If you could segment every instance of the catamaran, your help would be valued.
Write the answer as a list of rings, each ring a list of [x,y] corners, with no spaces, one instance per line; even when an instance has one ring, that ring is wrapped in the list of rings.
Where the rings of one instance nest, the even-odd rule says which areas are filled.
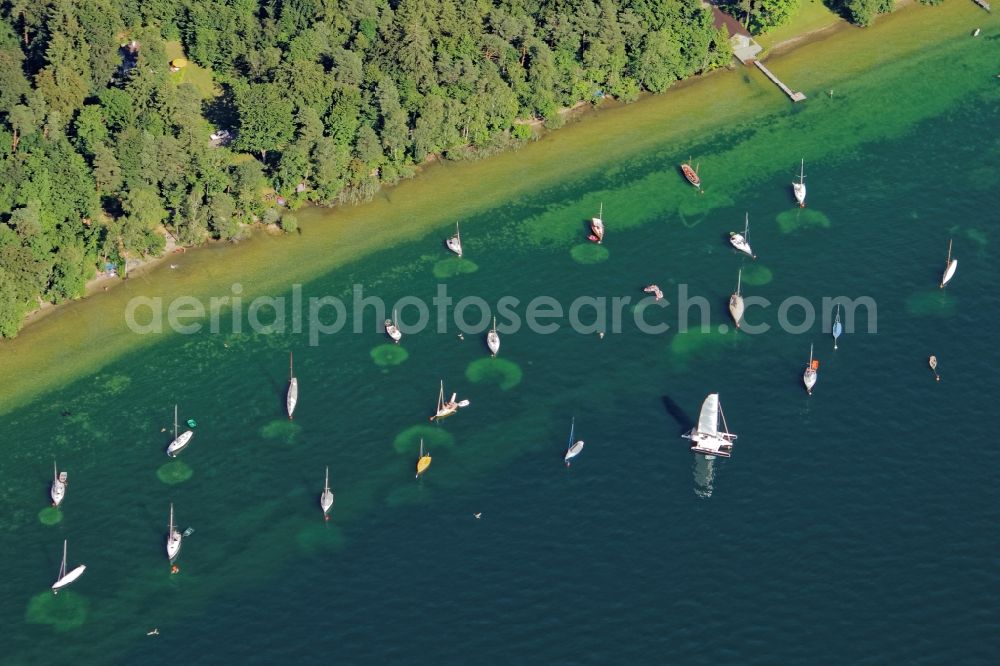
[[[64,498],[65,494],[68,475],[67,472],[58,472],[57,465],[54,460],[54,473],[53,482],[50,490],[50,494],[54,507],[59,507]]]
[[[430,465],[432,461],[430,453],[424,454],[423,440],[421,437],[420,444],[420,452],[416,466],[416,478],[419,478],[421,474],[425,472]]]
[[[835,351],[838,348],[837,341],[843,331],[843,328],[840,317],[840,307],[838,304],[838,308],[832,328],[832,335],[834,339],[834,347]]]
[[[486,342],[492,356],[495,357],[499,351],[500,345],[500,339],[496,329],[496,319],[494,316],[492,329],[488,332]]]
[[[813,387],[816,383],[818,376],[819,361],[813,358],[813,346],[811,343],[810,350],[810,357],[809,362],[804,371],[803,376],[803,382],[808,394],[811,395]]]
[[[435,416],[430,417],[431,421],[442,419],[457,413],[458,409],[469,405],[471,401],[467,400],[457,401],[457,393],[453,393],[451,397],[448,401],[444,401],[444,396],[443,381],[441,381],[439,394]]]
[[[166,552],[170,563],[174,562],[180,552],[182,543],[182,534],[176,528],[174,521],[174,515],[173,506],[171,502],[170,507],[170,512],[166,542]]]
[[[691,160],[689,156],[689,163],[681,163],[680,167],[684,176],[691,184],[697,188],[700,188],[701,183],[700,178],[697,172],[698,170],[698,164],[693,170],[689,164]]]
[[[67,572],[67,540],[64,540],[64,551],[58,578],[51,587],[54,594],[57,594],[59,590],[69,585],[78,579],[86,570],[86,566],[81,564],[71,571]]]
[[[457,256],[462,257],[463,253],[458,222],[456,222],[456,234],[446,240],[446,247],[457,255]]]
[[[804,158],[802,158],[800,166],[800,178],[798,183],[793,182],[792,186],[794,195],[799,207],[805,207],[806,191],[806,187],[804,183]]]
[[[293,355],[290,351],[290,378],[286,398],[286,409],[289,420],[292,420],[294,411],[296,407],[298,398],[298,386],[297,379],[294,375],[293,364]]]
[[[946,267],[940,285],[941,289],[952,279],[957,269],[958,259],[952,259],[951,255],[952,253],[952,238],[949,241],[949,246],[948,255],[946,261]]]
[[[584,441],[580,440],[574,441],[575,417],[572,418],[571,425],[571,430],[568,441],[567,448],[564,458],[567,467],[571,465],[570,460],[580,454],[584,447]]]
[[[169,457],[176,457],[189,443],[194,434],[192,430],[188,430],[178,435],[177,406],[175,403],[174,428],[174,438],[168,446],[166,452]]]
[[[334,502],[334,495],[329,486],[329,469],[327,465],[324,488],[320,498],[320,503],[325,519],[328,519],[328,513],[332,507]]]
[[[599,215],[591,219],[591,229],[592,233],[589,237],[589,240],[599,244],[602,242],[605,231],[603,220],[603,203],[600,203]]]
[[[385,322],[385,331],[393,342],[398,344],[401,339],[402,335],[396,323],[396,312],[394,308],[392,319],[387,319]]]
[[[749,228],[748,213],[747,211],[745,218],[745,229],[743,233],[735,232],[730,232],[730,244],[736,249],[746,254],[752,258],[755,258],[752,251],[751,247],[748,242],[748,230]]]
[[[745,308],[744,304],[744,300],[741,294],[741,279],[742,269],[739,270],[738,277],[738,282],[736,290],[730,297],[729,306],[729,310],[737,328],[740,328]]]
[[[723,414],[717,393],[712,393],[707,396],[702,405],[697,426],[682,436],[691,440],[691,448],[693,452],[709,456],[731,457],[733,441],[738,437],[734,434],[730,433]],[[721,422],[722,430],[718,429]]]

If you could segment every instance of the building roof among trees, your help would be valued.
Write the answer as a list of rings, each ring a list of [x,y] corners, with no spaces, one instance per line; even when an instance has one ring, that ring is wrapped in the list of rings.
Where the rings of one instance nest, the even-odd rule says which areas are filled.
[[[711,5],[711,9],[713,17],[713,23],[715,28],[720,30],[724,25],[727,29],[730,37],[740,35],[750,38],[751,36],[747,30],[739,21],[730,15],[724,12],[715,5]]]

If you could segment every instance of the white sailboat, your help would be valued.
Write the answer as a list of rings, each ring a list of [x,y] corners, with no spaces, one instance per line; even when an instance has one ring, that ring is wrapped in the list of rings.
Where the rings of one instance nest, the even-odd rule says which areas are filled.
[[[496,329],[496,319],[494,316],[492,329],[488,332],[486,342],[492,356],[495,357],[499,351],[500,345],[500,339]]]
[[[67,572],[67,540],[64,540],[64,552],[58,577],[51,587],[54,594],[57,594],[59,590],[69,585],[78,579],[86,570],[86,566],[81,564],[71,571]]]
[[[400,342],[402,335],[396,323],[396,312],[394,308],[392,319],[387,319],[385,322],[385,329],[387,334],[393,342],[398,344]]]
[[[752,258],[755,258],[748,240],[749,221],[747,212],[745,216],[745,229],[743,233],[735,232],[730,232],[730,244],[736,249],[746,254]]]
[[[290,378],[286,398],[286,409],[289,420],[292,420],[294,411],[296,407],[298,399],[298,386],[297,379],[294,375],[293,366],[293,355],[290,351]]]
[[[584,447],[584,441],[582,440],[573,441],[575,425],[575,417],[572,418],[571,425],[571,430],[568,441],[567,448],[564,458],[567,467],[571,465],[570,460],[580,454]]]
[[[326,474],[324,488],[320,498],[320,504],[324,514],[324,517],[328,519],[328,513],[332,507],[334,502],[334,495],[329,486],[329,469],[327,465],[326,470]]]
[[[180,552],[182,543],[182,534],[176,528],[174,521],[174,515],[173,506],[171,502],[170,507],[170,513],[168,525],[168,531],[166,541],[166,552],[170,563],[174,562]]]
[[[943,288],[953,277],[957,269],[958,259],[952,259],[952,238],[949,241],[949,246],[948,255],[946,261],[946,267],[940,284],[940,288]]]
[[[818,378],[818,373],[819,361],[813,358],[813,346],[811,343],[810,350],[810,357],[809,362],[803,373],[803,382],[808,394],[812,395],[812,390]]]
[[[64,498],[67,484],[67,472],[58,472],[57,465],[54,460],[54,473],[53,482],[50,490],[50,494],[54,507],[59,507]]]
[[[832,328],[832,335],[834,339],[834,350],[838,349],[837,341],[843,331],[843,328],[840,317],[840,307],[838,304],[838,308]]]
[[[423,440],[421,437],[420,442],[420,451],[416,467],[416,478],[419,478],[421,474],[425,472],[432,462],[432,458],[428,451],[426,455],[424,452]]]
[[[591,235],[588,239],[599,244],[602,242],[605,231],[603,220],[603,203],[600,203],[599,215],[591,220]]]
[[[456,222],[456,234],[446,240],[446,247],[457,255],[457,256],[462,257],[463,253],[458,222]]]
[[[467,400],[457,401],[457,393],[453,393],[451,397],[448,401],[444,401],[444,396],[443,381],[441,381],[436,411],[435,415],[429,418],[432,421],[442,419],[457,413],[458,409],[469,405],[471,401]]]
[[[176,457],[189,443],[194,434],[192,430],[188,430],[178,435],[178,425],[177,406],[175,403],[174,426],[174,438],[167,447],[166,454],[170,457]]]
[[[805,207],[806,191],[806,187],[804,183],[804,157],[800,164],[800,178],[798,183],[793,182],[792,186],[794,195],[799,207]]]
[[[693,428],[683,436],[691,441],[691,448],[693,452],[709,456],[731,457],[733,441],[738,437],[729,432],[721,407],[718,393],[712,393],[707,396],[702,405],[697,426]],[[720,422],[722,427],[720,431]]]
[[[737,329],[740,327],[744,312],[745,307],[743,298],[741,294],[741,277],[742,269],[740,269],[738,276],[738,282],[736,291],[731,295],[729,303],[729,310]]]

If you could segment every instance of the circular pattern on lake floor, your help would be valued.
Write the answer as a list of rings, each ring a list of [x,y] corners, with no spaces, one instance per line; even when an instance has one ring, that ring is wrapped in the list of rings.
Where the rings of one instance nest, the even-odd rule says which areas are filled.
[[[433,268],[433,273],[436,278],[443,279],[457,276],[463,274],[468,274],[476,272],[479,268],[477,264],[467,259],[459,257],[451,257],[436,262]]]
[[[751,286],[763,286],[773,281],[773,273],[768,267],[758,264],[752,264],[744,267],[742,274],[742,282]]]
[[[43,509],[39,512],[38,517],[40,522],[45,525],[54,525],[60,522],[63,517],[61,512],[58,508],[50,506]]]
[[[946,291],[939,288],[920,291],[914,293],[907,297],[904,306],[909,314],[920,316],[949,317],[955,313],[956,307],[956,300],[944,292]]]
[[[779,213],[776,218],[781,232],[787,234],[802,229],[815,227],[822,228],[828,228],[832,225],[830,219],[823,213],[815,209],[807,208],[796,208]]]
[[[408,352],[404,348],[397,344],[381,344],[370,351],[370,355],[376,365],[383,368],[397,366],[401,364],[407,360],[409,356]]]
[[[287,443],[292,443],[302,429],[300,425],[289,419],[276,419],[264,425],[260,431],[261,436],[267,439],[282,439]]]
[[[575,245],[570,252],[573,260],[579,264],[590,265],[604,262],[608,260],[610,253],[608,249],[602,245],[593,242]]]
[[[85,623],[88,612],[88,603],[86,598],[69,589],[62,589],[58,595],[54,595],[48,590],[31,598],[25,614],[25,619],[28,623],[49,625],[58,631],[65,631],[79,627]]]
[[[498,385],[504,391],[511,389],[521,382],[523,376],[523,372],[519,365],[508,360],[500,358],[489,357],[476,360],[468,365],[465,373],[468,380],[475,383],[489,383]]]
[[[317,508],[318,512],[315,525],[308,526],[299,531],[296,536],[296,543],[302,551],[310,556],[330,551],[336,551],[342,549],[344,544],[343,532],[339,527],[333,524],[334,518],[332,514],[330,521],[325,521]]]
[[[454,437],[439,426],[423,425],[415,425],[399,433],[393,441],[393,448],[400,454],[412,454],[415,462],[419,452],[420,439],[423,439],[425,452],[440,447],[454,447]]]
[[[169,485],[175,485],[188,480],[193,476],[193,469],[181,460],[174,460],[163,465],[157,470],[156,474],[160,481]]]

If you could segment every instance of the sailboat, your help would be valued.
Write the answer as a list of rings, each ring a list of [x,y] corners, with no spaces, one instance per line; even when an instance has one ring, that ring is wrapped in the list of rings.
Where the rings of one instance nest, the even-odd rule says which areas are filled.
[[[813,387],[816,383],[818,376],[819,361],[813,358],[813,346],[811,343],[810,350],[810,357],[809,362],[803,373],[803,382],[808,394],[811,395]]]
[[[938,363],[938,358],[934,355],[929,356],[929,366],[935,374],[936,381],[940,381],[940,376],[937,371]]]
[[[488,332],[486,342],[492,356],[495,357],[499,351],[500,345],[500,339],[496,329],[496,319],[494,316],[492,329]]]
[[[186,447],[193,436],[193,430],[188,430],[178,435],[177,406],[175,403],[174,428],[174,438],[168,446],[165,453],[170,457],[175,457]]]
[[[446,247],[460,257],[463,255],[459,226],[456,221],[456,234],[446,240]]]
[[[600,203],[599,215],[591,219],[591,229],[592,233],[589,237],[590,240],[599,244],[602,242],[605,231],[603,220],[603,203]]]
[[[957,269],[958,259],[952,259],[952,238],[949,241],[949,246],[948,255],[946,261],[946,266],[940,285],[941,289],[952,279]]]
[[[575,427],[575,417],[572,418],[571,425],[571,430],[568,441],[567,448],[564,458],[567,467],[571,465],[570,460],[580,454],[584,446],[584,440],[577,440],[575,443],[573,439]]]
[[[699,167],[697,165],[693,170],[689,164],[691,160],[689,156],[689,163],[681,163],[680,167],[684,176],[691,184],[697,188],[700,188],[701,183],[700,178],[697,172]]]
[[[329,469],[327,465],[324,488],[320,498],[320,505],[324,513],[324,517],[328,520],[328,513],[332,507],[334,502],[334,495],[329,486]]]
[[[798,183],[793,182],[792,186],[794,195],[799,207],[805,207],[806,189],[804,182],[804,159],[802,159],[800,166],[800,178]]]
[[[752,258],[756,258],[753,254],[750,244],[748,242],[748,232],[749,226],[748,213],[747,211],[745,219],[745,229],[743,233],[735,232],[730,232],[730,244],[736,249],[746,254]]]
[[[396,323],[396,312],[394,308],[392,319],[387,319],[385,322],[385,331],[393,342],[398,344],[401,339],[402,335]]]
[[[295,410],[298,398],[298,386],[297,379],[294,375],[293,366],[293,353],[290,351],[290,378],[286,398],[286,409],[289,420],[292,420],[294,411]]]
[[[54,594],[57,594],[59,590],[69,585],[78,579],[86,570],[86,566],[81,564],[67,573],[67,540],[64,540],[64,551],[58,578],[51,587]]]
[[[840,317],[840,307],[838,304],[838,308],[832,328],[832,333],[834,340],[834,347],[835,351],[838,348],[837,341],[843,331],[843,328]]]
[[[67,481],[67,472],[58,473],[57,465],[54,460],[54,473],[53,482],[50,490],[50,494],[54,507],[59,507],[64,498]]]
[[[736,291],[731,295],[729,303],[729,310],[737,328],[740,328],[741,321],[744,313],[744,301],[741,292],[741,279],[742,269],[740,269],[738,276],[738,283]]]
[[[719,400],[719,394],[713,393],[707,396],[702,405],[697,426],[682,436],[692,441],[690,449],[694,452],[709,456],[731,457],[733,441],[738,437],[729,432]],[[721,422],[722,430],[718,429]]]
[[[180,552],[182,543],[182,535],[176,527],[174,523],[174,515],[173,506],[171,502],[170,507],[170,512],[166,542],[166,552],[170,563],[174,562]]]
[[[444,396],[443,381],[441,381],[439,394],[435,416],[430,417],[431,421],[442,419],[457,413],[458,409],[470,405],[469,400],[457,401],[457,393],[453,393],[451,397],[448,401],[444,401]]]
[[[423,440],[421,437],[420,444],[420,452],[416,466],[416,478],[419,478],[421,474],[425,472],[432,462],[432,459],[429,452],[425,455],[423,445]]]

